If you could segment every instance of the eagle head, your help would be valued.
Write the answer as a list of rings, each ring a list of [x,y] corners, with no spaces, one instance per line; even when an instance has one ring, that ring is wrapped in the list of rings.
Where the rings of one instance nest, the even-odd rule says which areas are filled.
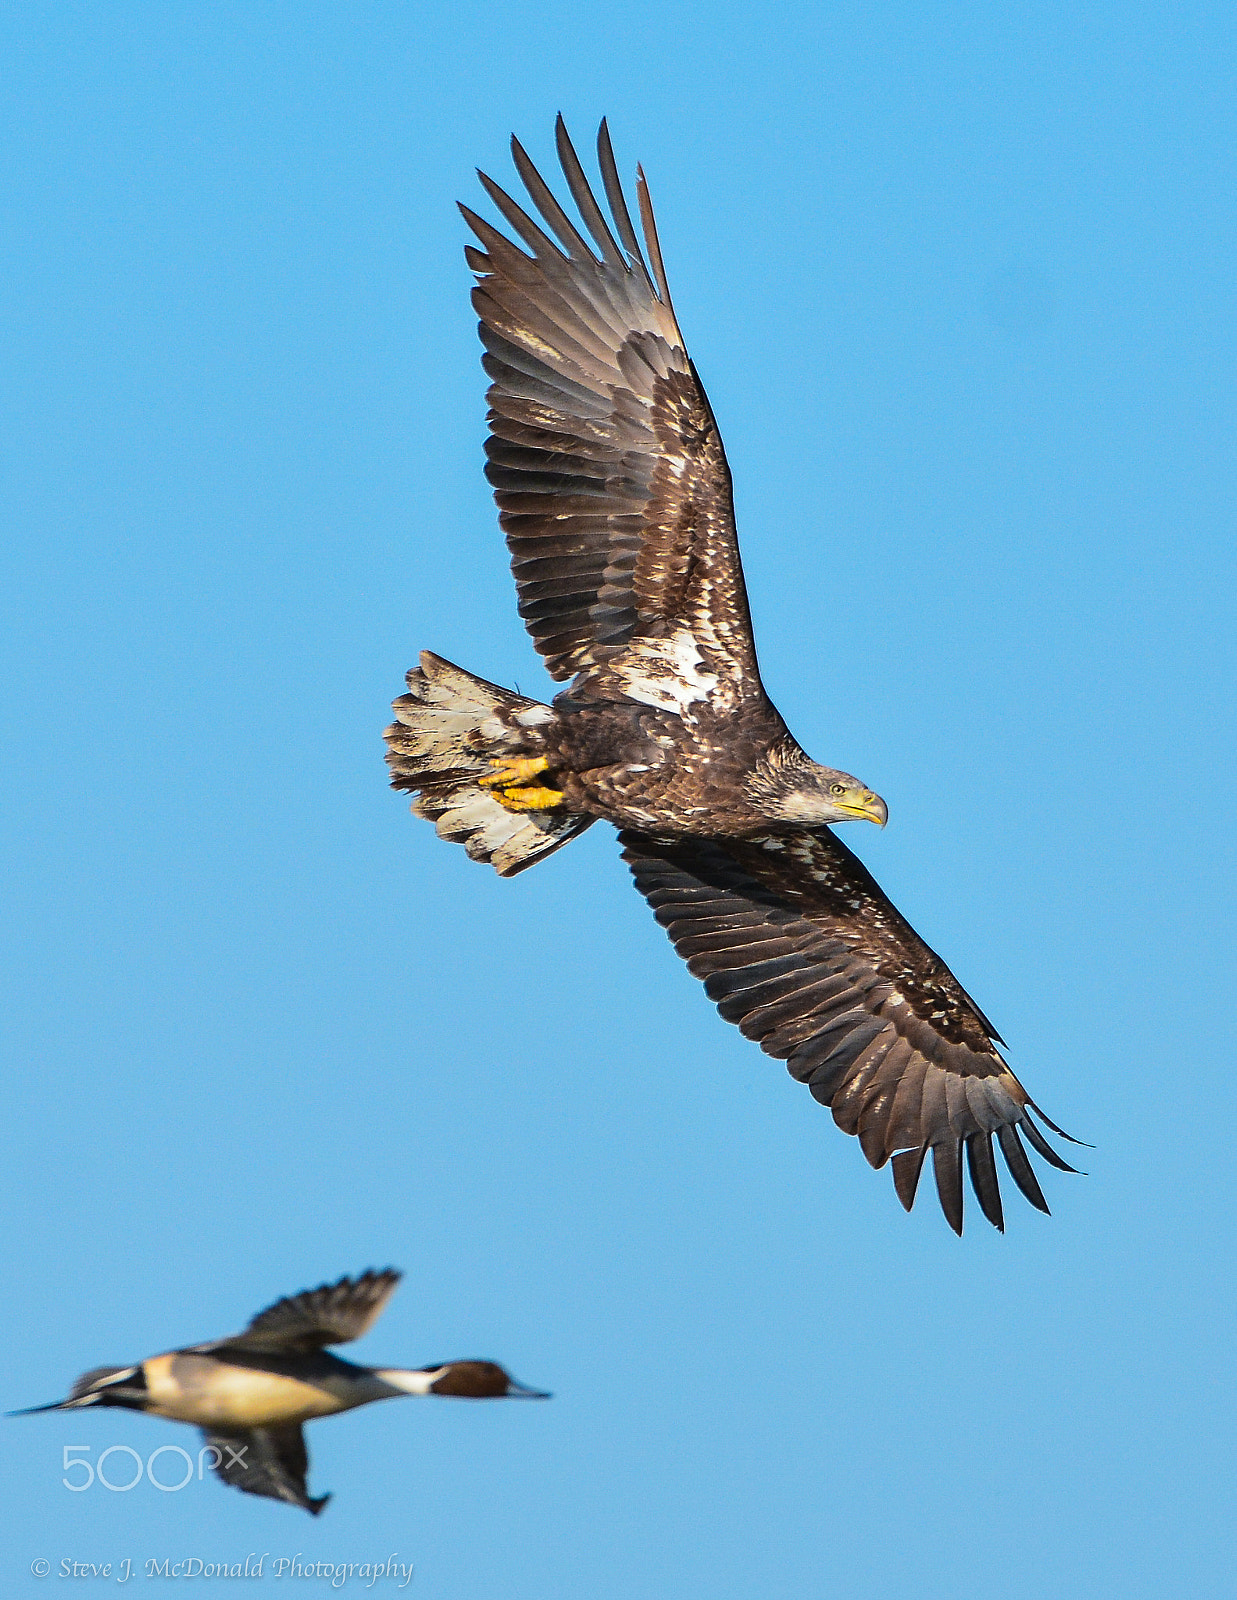
[[[814,763],[794,742],[774,745],[758,762],[746,785],[749,798],[762,815],[774,822],[810,826],[862,819],[885,825],[889,811],[884,801],[852,775]]]

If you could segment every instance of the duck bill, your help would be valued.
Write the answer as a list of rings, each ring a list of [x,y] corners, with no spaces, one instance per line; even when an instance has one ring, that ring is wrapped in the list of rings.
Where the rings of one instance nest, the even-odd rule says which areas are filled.
[[[540,1399],[548,1399],[553,1397],[550,1392],[537,1390],[510,1379],[507,1395],[513,1398]]]

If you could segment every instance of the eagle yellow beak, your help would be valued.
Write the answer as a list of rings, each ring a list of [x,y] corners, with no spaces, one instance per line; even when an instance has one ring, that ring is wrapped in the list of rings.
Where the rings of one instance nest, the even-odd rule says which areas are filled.
[[[838,808],[848,813],[850,817],[870,821],[884,827],[888,818],[888,809],[886,803],[880,797],[870,790],[857,791],[854,798],[846,798],[838,801]]]

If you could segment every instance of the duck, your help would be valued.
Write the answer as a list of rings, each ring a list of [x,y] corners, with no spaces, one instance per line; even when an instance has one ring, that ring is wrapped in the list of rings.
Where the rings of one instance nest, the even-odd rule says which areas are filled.
[[[549,1393],[518,1383],[500,1364],[484,1359],[455,1360],[413,1369],[359,1366],[329,1353],[329,1348],[362,1337],[376,1321],[403,1275],[398,1270],[371,1270],[280,1299],[256,1314],[241,1333],[151,1356],[135,1366],[94,1368],[77,1379],[66,1399],[11,1414],[18,1415],[102,1406],[134,1410],[197,1426],[205,1437],[208,1462],[222,1482],[242,1491],[299,1506],[317,1517],[332,1496],[311,1497],[307,1487],[309,1463],[303,1424],[379,1400],[409,1395],[478,1399],[549,1399]]]

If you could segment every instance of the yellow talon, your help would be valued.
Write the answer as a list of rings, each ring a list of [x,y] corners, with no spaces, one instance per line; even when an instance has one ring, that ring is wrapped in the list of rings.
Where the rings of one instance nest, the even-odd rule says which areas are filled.
[[[505,808],[511,811],[519,811],[552,808],[563,801],[564,796],[562,792],[542,787],[524,787],[508,787],[495,796]]]
[[[519,758],[511,760],[491,758],[491,763],[496,769],[492,774],[478,778],[478,785],[489,788],[506,789],[524,784],[530,779],[548,768],[548,760],[543,756],[535,758]]]

